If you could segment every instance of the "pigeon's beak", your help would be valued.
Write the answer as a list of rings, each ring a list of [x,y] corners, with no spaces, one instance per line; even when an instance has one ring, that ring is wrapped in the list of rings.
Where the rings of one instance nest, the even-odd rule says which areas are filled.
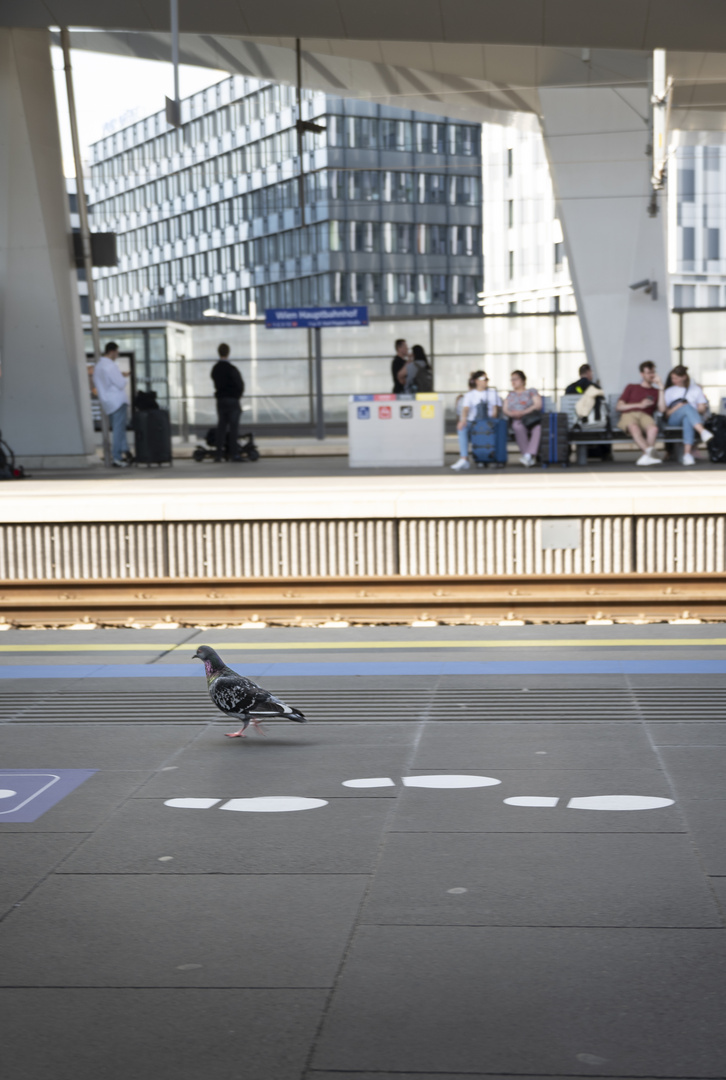
[[[193,654],[191,658],[194,659],[201,659],[197,651],[197,653]]]

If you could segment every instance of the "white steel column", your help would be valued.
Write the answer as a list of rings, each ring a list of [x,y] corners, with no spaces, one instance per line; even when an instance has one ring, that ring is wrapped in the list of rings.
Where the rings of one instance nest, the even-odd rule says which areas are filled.
[[[71,249],[69,206],[65,190],[50,52],[50,40],[48,30],[0,30],[0,431],[23,463],[33,466],[72,467],[96,463],[77,287]]]
[[[618,392],[626,383],[637,381],[637,366],[644,359],[654,359],[662,376],[671,366],[670,332],[665,244],[666,194],[659,194],[659,215],[649,216],[652,158],[645,153],[650,140],[648,91],[645,87],[612,89],[583,87],[570,89],[540,89],[542,126],[588,359],[608,392]],[[630,285],[646,279],[657,282],[657,300],[643,290],[630,290]]]

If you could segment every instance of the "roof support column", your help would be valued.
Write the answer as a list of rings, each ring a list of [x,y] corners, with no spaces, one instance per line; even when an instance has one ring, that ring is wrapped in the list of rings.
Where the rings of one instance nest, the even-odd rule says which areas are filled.
[[[646,86],[627,88],[540,88],[542,126],[588,360],[607,391],[618,392],[626,383],[637,381],[637,366],[643,359],[654,359],[662,375],[671,366],[671,355],[665,237],[665,194],[660,194],[658,216],[650,216],[652,162],[646,150],[650,141],[650,99]],[[640,281],[641,285],[656,282],[657,289],[629,288]]]
[[[96,462],[78,295],[70,238],[70,216],[64,180],[50,53],[50,37],[47,30],[0,30],[0,400],[0,430],[23,464],[38,467],[80,467]]]

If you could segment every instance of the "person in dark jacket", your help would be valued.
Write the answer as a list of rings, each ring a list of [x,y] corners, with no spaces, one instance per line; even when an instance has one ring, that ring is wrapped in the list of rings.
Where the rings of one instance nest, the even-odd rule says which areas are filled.
[[[582,364],[579,369],[579,374],[580,378],[575,382],[566,387],[565,394],[581,394],[592,385],[600,385],[594,381],[592,369],[589,364]]]
[[[228,345],[223,343],[218,346],[219,359],[212,369],[211,376],[214,383],[218,420],[217,428],[215,461],[221,461],[226,456],[231,460],[240,460],[238,441],[238,427],[241,414],[240,400],[244,392],[244,382],[239,371],[229,360],[230,349]]]

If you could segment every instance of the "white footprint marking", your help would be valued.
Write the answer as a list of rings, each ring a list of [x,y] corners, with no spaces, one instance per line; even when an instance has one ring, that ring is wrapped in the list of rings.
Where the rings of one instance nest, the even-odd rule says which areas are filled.
[[[402,777],[403,786],[412,787],[447,789],[478,788],[501,784],[501,780],[491,777],[483,776],[448,774]]]
[[[505,798],[504,803],[511,805],[529,807],[555,807],[559,801],[559,797],[521,796]]]
[[[264,813],[290,812],[307,810],[328,805],[327,800],[289,796],[268,796],[266,797],[242,798],[229,800],[219,809],[234,811]]]
[[[347,780],[342,782],[342,786],[354,788],[370,788],[395,786],[395,781],[389,777],[382,777],[378,778],[363,778]]]

